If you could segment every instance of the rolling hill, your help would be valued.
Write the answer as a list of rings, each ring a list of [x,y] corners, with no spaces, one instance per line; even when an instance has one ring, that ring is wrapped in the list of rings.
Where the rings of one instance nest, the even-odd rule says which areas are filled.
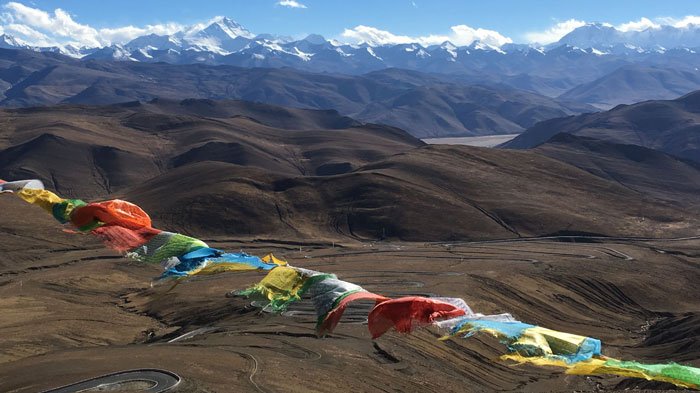
[[[569,233],[642,236],[669,236],[682,233],[694,233],[698,215],[689,215],[688,204],[680,205],[646,196],[614,181],[606,180],[558,160],[551,159],[535,152],[502,151],[485,148],[430,145],[386,158],[348,173],[324,177],[291,177],[220,163],[203,162],[176,169],[122,193],[152,212],[155,218],[165,226],[199,233],[272,238],[352,238],[372,240],[387,238],[416,241],[507,238]],[[698,170],[690,180],[698,182]],[[163,195],[173,195],[165,201]]]
[[[562,101],[503,85],[475,85],[464,82],[456,82],[451,78],[412,71],[389,69],[362,75],[316,74],[287,68],[243,68],[230,66],[180,65],[87,60],[79,61],[59,55],[0,49],[0,77],[5,85],[0,107],[23,107],[62,104],[110,104],[157,98],[180,100],[187,99],[238,99],[299,108],[334,110],[364,122],[380,123],[403,128],[416,137],[453,136],[518,133],[541,120],[595,110],[592,106]]]
[[[631,104],[648,100],[665,100],[674,99],[694,90],[700,89],[700,72],[680,69],[655,67],[648,67],[637,65],[628,65],[620,68],[593,81],[579,85],[558,97],[564,100],[587,103],[606,110],[620,104]]]
[[[700,162],[700,90],[674,100],[662,101],[649,101],[631,105],[621,105],[605,112],[587,114],[545,121],[537,124],[502,146],[507,148],[524,149],[538,146],[557,134],[563,132],[594,138],[616,143],[637,145],[661,151],[683,158]]]
[[[684,206],[700,205],[700,164],[689,160],[683,160],[668,154],[636,145],[619,144],[560,132],[545,143],[536,147],[534,151],[555,159],[568,163],[599,177],[615,182],[640,194],[670,201],[675,201]]]
[[[204,160],[219,161],[291,175],[308,175],[346,172],[372,161],[424,144],[401,130],[385,126],[364,125],[333,112],[283,108],[269,105],[230,101],[221,102],[190,100],[178,102],[159,100],[149,103],[132,103],[95,107],[77,105],[7,110],[0,112],[0,167],[0,178],[39,177],[50,187],[68,195],[98,196],[117,191],[179,166]]]
[[[166,35],[146,34],[124,45],[78,48],[68,45],[24,51],[0,51],[0,179],[38,178],[61,195],[95,201],[119,197],[139,204],[150,214],[156,227],[198,237],[217,249],[262,256],[271,252],[294,267],[334,274],[282,283],[291,269],[280,267],[254,288],[301,296],[282,311],[239,293],[264,277],[269,271],[225,271],[166,282],[155,280],[174,260],[146,264],[105,248],[95,236],[79,236],[56,222],[52,215],[9,194],[0,193],[0,367],[0,392],[65,391],[65,385],[107,374],[91,391],[128,391],[164,389],[151,375],[158,370],[180,380],[177,392],[282,391],[580,392],[679,391],[661,378],[648,382],[635,372],[612,375],[573,375],[534,357],[530,365],[504,359],[503,353],[533,355],[526,341],[546,337],[537,343],[554,363],[599,351],[597,340],[575,338],[580,335],[601,339],[603,361],[640,361],[668,376],[680,373],[678,364],[700,367],[700,288],[697,284],[700,250],[700,91],[675,100],[623,105],[602,113],[578,114],[629,99],[670,98],[696,87],[699,53],[678,43],[700,44],[700,26],[651,28],[641,32],[623,32],[609,25],[587,23],[549,47],[509,44],[497,48],[476,41],[469,45],[343,45],[314,34],[300,40],[252,33],[226,17]],[[451,302],[462,298],[476,313],[509,313],[523,322],[555,330],[528,329],[511,347],[487,332],[438,341],[444,328],[414,322],[411,336],[394,331],[375,339],[366,327],[373,301],[350,302],[364,290],[390,297],[418,296]],[[517,133],[528,129],[505,149],[426,144],[416,137]],[[321,340],[313,331],[331,296],[345,313],[338,329]],[[179,245],[176,238],[158,251],[159,236],[139,249],[154,256]],[[334,288],[316,280],[330,277],[358,284]],[[0,48],[23,43],[3,33]],[[136,377],[126,383],[115,379],[121,369]],[[55,54],[54,50],[85,57],[80,60]],[[585,370],[600,359],[576,364]],[[68,20],[58,8],[52,18]]]
[[[697,227],[696,198],[668,198],[660,193],[648,195],[633,187],[646,179],[646,187],[687,196],[698,190],[698,169],[666,157],[657,158],[666,166],[647,165],[632,155],[601,150],[599,155],[587,154],[590,143],[569,144],[567,149],[522,152],[461,146],[428,146],[398,128],[360,123],[332,112],[284,108],[247,102],[199,100],[172,101],[159,99],[151,102],[93,106],[75,105],[5,110],[0,113],[0,178],[38,177],[63,195],[92,198],[125,197],[146,207],[161,227],[202,234],[295,239],[396,239],[417,241],[510,238],[565,233],[638,236],[666,236],[694,234]],[[664,168],[676,171],[675,178],[655,179]],[[588,155],[591,167],[607,169],[595,172],[577,158]]]

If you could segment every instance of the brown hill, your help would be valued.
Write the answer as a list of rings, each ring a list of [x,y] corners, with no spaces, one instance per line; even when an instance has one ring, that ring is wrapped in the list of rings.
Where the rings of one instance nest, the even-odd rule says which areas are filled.
[[[362,121],[399,127],[418,137],[461,135],[506,134],[520,132],[541,120],[596,110],[592,106],[558,100],[535,93],[501,85],[475,86],[473,82],[461,82],[454,78],[398,69],[381,70],[364,75],[318,74],[287,68],[245,68],[230,66],[212,66],[201,64],[179,65],[159,63],[121,62],[91,60],[79,61],[54,55],[0,49],[0,87],[4,93],[0,98],[0,107],[20,107],[63,104],[112,104],[133,101],[147,101],[157,97],[179,101],[187,98],[208,99],[238,99],[299,108],[330,109]]]
[[[698,214],[689,215],[685,207],[641,194],[618,183],[596,176],[565,163],[534,152],[501,151],[483,148],[431,145],[389,157],[347,173],[328,177],[294,177],[222,163],[204,162],[179,168],[125,192],[126,196],[154,212],[154,217],[165,226],[198,233],[277,238],[353,237],[363,239],[395,238],[415,241],[504,238],[574,232],[624,236],[669,236],[693,233]],[[694,171],[692,180],[697,182],[699,171]],[[173,196],[164,201],[163,195]]]
[[[565,133],[556,135],[544,144],[537,147],[535,151],[575,166],[599,177],[615,182],[636,192],[656,198],[674,201],[686,206],[700,206],[700,164],[690,161],[683,160],[668,154],[636,145],[618,144]]]
[[[664,100],[674,99],[700,87],[700,75],[696,72],[675,68],[652,67],[640,65],[626,65],[593,81],[579,85],[561,95],[561,99],[587,103],[603,109],[609,109],[618,104],[629,104],[649,100]]]
[[[332,272],[373,292],[391,295],[461,296],[479,313],[511,312],[522,321],[602,339],[606,356],[649,362],[677,361],[698,366],[697,279],[698,239],[637,240],[601,239],[572,243],[527,239],[470,243],[455,240],[579,233],[665,237],[697,235],[699,212],[690,195],[698,188],[697,168],[655,151],[564,136],[531,151],[498,150],[460,146],[427,146],[398,129],[371,125],[348,126],[345,118],[326,113],[294,112],[287,121],[271,126],[285,108],[255,107],[255,119],[245,103],[183,103],[158,101],[147,105],[77,106],[7,111],[0,113],[0,178],[12,174],[38,176],[63,193],[100,198],[120,195],[143,205],[160,227],[191,233],[226,251],[243,249],[259,256],[271,251],[296,266]],[[421,329],[411,336],[391,333],[372,341],[364,323],[368,305],[351,306],[334,335],[321,341],[312,333],[317,318],[307,302],[296,303],[285,315],[269,315],[251,307],[250,300],[225,297],[225,292],[246,287],[263,277],[259,272],[232,273],[194,278],[172,288],[149,285],[161,267],[125,260],[90,237],[65,234],[48,214],[12,196],[3,195],[0,225],[0,305],[3,311],[0,346],[0,391],[35,392],[124,369],[161,367],[183,376],[182,392],[247,390],[294,391],[391,390],[403,391],[623,391],[629,389],[673,389],[673,385],[607,376],[572,376],[555,369],[499,362],[504,346],[486,335],[441,343],[437,330]],[[354,241],[379,239],[448,240],[450,244]]]
[[[100,107],[76,106],[6,110],[0,112],[0,122],[4,125],[0,134],[0,178],[40,177],[49,187],[68,195],[94,197],[107,194],[141,182],[176,167],[199,161],[219,161],[291,175],[331,174],[345,172],[381,158],[419,146],[424,144],[400,130],[386,126],[364,125],[334,112],[283,108],[268,105],[230,101],[220,102],[189,100],[178,102],[159,100],[145,104],[134,103]]]
[[[234,101],[187,100],[180,102],[159,100],[144,104],[136,103],[98,107],[74,106],[4,110],[0,118],[4,125],[0,138],[0,178],[38,177],[63,195],[102,199],[109,195],[124,196],[143,205],[162,227],[199,234],[286,238],[441,240],[506,238],[564,233],[586,233],[622,236],[669,236],[693,234],[698,220],[696,190],[700,188],[697,167],[679,164],[666,154],[644,163],[633,154],[599,148],[598,155],[589,154],[590,143],[576,144],[534,152],[426,145],[400,130],[386,126],[362,125],[332,112],[291,109]],[[589,167],[579,162],[581,154],[589,158]],[[659,175],[666,170],[675,172],[673,177]],[[591,165],[608,169],[593,172]]]
[[[609,111],[562,118],[540,122],[512,140],[503,144],[503,147],[519,149],[535,147],[559,133],[565,132],[621,144],[633,144],[665,152],[683,158],[700,162],[700,90],[674,100],[664,101],[648,101],[630,105],[621,105]]]
[[[150,286],[151,279],[162,271],[160,266],[128,261],[97,244],[92,237],[62,233],[54,220],[44,212],[10,195],[0,196],[3,211],[0,223],[0,304],[2,311],[0,350],[0,392],[41,392],[96,376],[133,368],[158,368],[175,372],[183,378],[177,392],[281,391],[290,392],[388,391],[503,392],[578,392],[676,391],[672,385],[614,376],[573,376],[557,368],[520,365],[498,360],[505,347],[487,334],[442,342],[435,328],[418,329],[411,336],[392,332],[372,341],[364,321],[371,303],[351,304],[333,335],[322,340],[313,335],[316,318],[309,300],[294,304],[284,316],[260,312],[246,300],[224,296],[231,290],[246,288],[264,276],[258,272],[232,272],[191,279],[168,291],[169,286]],[[225,250],[243,250],[259,256],[271,251],[296,266],[334,273],[373,292],[393,296],[437,294],[464,298],[475,311],[487,313],[512,312],[518,319],[561,331],[601,338],[605,356],[654,363],[679,362],[700,367],[697,274],[693,274],[700,261],[698,240],[644,242],[615,240],[591,243],[566,243],[542,240],[444,244],[385,242],[371,244],[347,241],[332,248],[310,243],[214,241],[209,242]],[[108,388],[134,391],[144,385],[133,383]]]

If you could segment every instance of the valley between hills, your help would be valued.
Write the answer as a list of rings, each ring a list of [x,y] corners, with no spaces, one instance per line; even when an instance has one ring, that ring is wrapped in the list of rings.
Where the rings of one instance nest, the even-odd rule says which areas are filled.
[[[687,14],[681,1],[649,4],[622,4],[511,2],[510,6],[480,7],[462,2],[409,2],[389,11],[387,2],[337,2],[325,11],[314,1],[219,2],[216,15],[234,10],[254,27],[275,25],[279,32],[254,32],[226,16],[197,20],[212,4],[99,2],[97,22],[86,1],[55,9],[19,0],[0,4],[0,285],[0,392],[378,392],[676,392],[700,386],[700,16]],[[384,30],[367,16],[410,19],[402,33]],[[382,336],[373,328],[391,319],[377,310],[391,303],[400,311]],[[635,363],[672,364],[641,379]],[[87,201],[126,200],[143,208],[149,216],[127,203],[81,205],[74,197]],[[448,329],[434,321],[448,315],[470,315]],[[336,37],[308,33],[333,21]],[[37,179],[62,198],[39,190],[36,182],[13,184],[12,180]],[[528,32],[518,18],[537,28],[543,17],[552,27]],[[617,22],[579,20],[595,16],[596,8]],[[19,199],[34,195],[50,214]],[[278,35],[300,21],[308,21],[292,36]],[[324,329],[349,304],[336,329]],[[489,331],[507,312],[514,318]],[[341,16],[341,3],[358,9]],[[471,16],[485,25],[468,27]]]
[[[700,367],[697,273],[700,262],[700,167],[695,160],[676,157],[674,148],[656,150],[657,145],[617,139],[593,139],[590,132],[559,133],[529,149],[500,149],[453,145],[428,145],[399,128],[361,122],[334,112],[291,108],[241,101],[197,99],[156,100],[95,106],[77,104],[0,110],[0,179],[38,178],[61,195],[96,200],[119,197],[137,203],[152,215],[155,226],[199,237],[214,247],[262,255],[270,252],[300,267],[327,271],[381,294],[463,297],[473,309],[486,313],[511,312],[519,319],[553,329],[601,338],[608,356],[651,362],[675,361]],[[90,237],[66,233],[48,214],[9,195],[2,195],[0,286],[0,375],[0,390],[10,392],[41,391],[122,369],[164,368],[183,377],[179,392],[272,391],[499,391],[576,391],[675,390],[671,384],[608,376],[573,376],[551,369],[500,362],[501,344],[485,335],[440,343],[436,330],[422,329],[410,336],[392,333],[372,342],[363,323],[370,304],[352,305],[335,333],[322,341],[314,335],[315,313],[301,302],[282,315],[262,313],[245,300],[227,297],[228,292],[246,287],[262,278],[259,273],[224,273],[190,279],[173,288],[150,285],[161,267],[128,261]],[[538,124],[509,143],[540,134]],[[666,138],[676,141],[685,131],[668,127]],[[688,98],[687,113],[700,109]]]

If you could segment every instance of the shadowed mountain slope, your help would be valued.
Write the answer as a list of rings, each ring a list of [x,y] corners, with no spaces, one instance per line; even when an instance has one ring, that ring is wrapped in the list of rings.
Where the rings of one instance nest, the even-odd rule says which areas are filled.
[[[331,111],[318,111],[282,108],[268,105],[229,101],[221,102],[188,100],[180,102],[160,100],[146,104],[134,103],[99,107],[69,106],[7,110],[0,112],[0,178],[16,178],[37,177],[59,192],[77,196],[93,196],[104,195],[138,183],[176,167],[199,161],[218,161],[290,175],[332,174],[346,172],[372,161],[419,146],[423,143],[400,130],[388,126],[365,125]]]
[[[571,134],[561,133],[534,149],[534,151],[570,164],[597,176],[620,184],[642,194],[661,199],[676,201],[687,206],[700,205],[700,164],[689,160],[683,160],[668,154],[636,145],[617,144]]]
[[[631,65],[622,67],[591,82],[579,85],[560,96],[564,100],[576,102],[584,102],[605,109],[609,109],[618,104],[630,104],[647,100],[665,100],[674,99],[685,94],[690,91],[700,89],[700,72],[667,68],[647,67],[639,65]]]
[[[87,60],[79,61],[54,55],[42,60],[42,53],[0,50],[0,77],[4,86],[0,107],[20,107],[62,104],[112,104],[131,101],[148,101],[154,98],[181,100],[190,98],[205,99],[238,99],[299,108],[333,110],[361,121],[401,127],[416,137],[461,135],[507,134],[521,131],[541,120],[596,110],[592,106],[563,101],[502,85],[477,86],[473,83],[487,84],[487,80],[460,82],[455,78],[397,69],[388,69],[364,75],[318,74],[287,68],[243,68],[231,66],[212,66],[200,64],[182,65]]]
[[[674,100],[666,101],[649,101],[631,105],[621,105],[609,111],[549,120],[537,124],[512,140],[502,145],[503,147],[521,149],[534,147],[546,141],[556,134],[563,132],[617,143],[638,145],[672,154],[679,157],[700,162],[700,90]]]
[[[436,240],[483,239],[543,235],[569,231],[612,235],[659,236],[694,232],[698,216],[673,203],[655,199],[557,160],[553,160],[535,152],[502,151],[484,148],[430,145],[386,158],[348,173],[326,177],[290,177],[218,163],[204,162],[180,168],[127,191],[125,195],[155,213],[155,218],[167,226],[199,233],[219,234],[224,233],[241,236],[323,238],[352,237],[364,239],[394,238],[419,241]],[[164,201],[162,195],[173,195]],[[697,182],[697,170],[692,179]]]
[[[623,236],[668,236],[694,234],[698,225],[697,200],[689,196],[700,187],[697,167],[679,164],[671,157],[662,154],[658,164],[637,160],[635,155],[602,149],[598,155],[586,153],[587,144],[569,145],[567,149],[522,152],[461,146],[427,145],[397,128],[359,123],[333,112],[292,109],[235,101],[187,100],[178,102],[160,99],[146,103],[130,103],[105,106],[67,106],[5,110],[0,113],[0,178],[39,178],[63,195],[96,199],[114,196],[130,198],[151,212],[159,226],[190,233],[272,238],[321,239],[397,239],[418,241],[509,238],[564,233],[589,233]],[[604,168],[596,173],[576,158],[583,154],[589,156],[589,167]],[[663,168],[675,171],[674,176],[656,180]]]

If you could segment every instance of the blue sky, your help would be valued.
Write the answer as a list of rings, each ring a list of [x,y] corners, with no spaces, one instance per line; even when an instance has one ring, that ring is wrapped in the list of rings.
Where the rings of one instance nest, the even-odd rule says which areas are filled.
[[[42,19],[34,14],[16,16],[18,12],[26,8],[47,13],[50,18],[57,18],[56,8],[65,11],[72,23],[96,29],[119,29],[127,26],[138,27],[173,24],[187,25],[206,21],[218,15],[231,17],[254,33],[270,33],[300,37],[308,33],[318,33],[330,38],[352,38],[352,33],[343,35],[346,30],[362,26],[399,36],[418,37],[437,35],[451,36],[455,34],[454,26],[467,26],[472,29],[480,28],[495,32],[515,42],[532,42],[534,37],[545,41],[545,36],[532,34],[545,33],[550,29],[560,27],[557,31],[549,31],[556,35],[583,22],[606,22],[616,26],[646,18],[652,23],[671,24],[684,20],[687,16],[700,15],[700,0],[585,0],[543,0],[539,1],[507,0],[476,1],[438,0],[286,0],[287,6],[278,4],[280,0],[232,0],[222,1],[164,0],[19,0],[15,3],[3,2],[3,17],[0,24],[8,34],[21,35],[17,30],[39,39],[39,33],[51,36],[52,25],[33,25],[33,20]],[[25,7],[19,11],[13,4]],[[68,32],[61,37],[67,37],[73,33]],[[298,5],[306,8],[288,6]]]

